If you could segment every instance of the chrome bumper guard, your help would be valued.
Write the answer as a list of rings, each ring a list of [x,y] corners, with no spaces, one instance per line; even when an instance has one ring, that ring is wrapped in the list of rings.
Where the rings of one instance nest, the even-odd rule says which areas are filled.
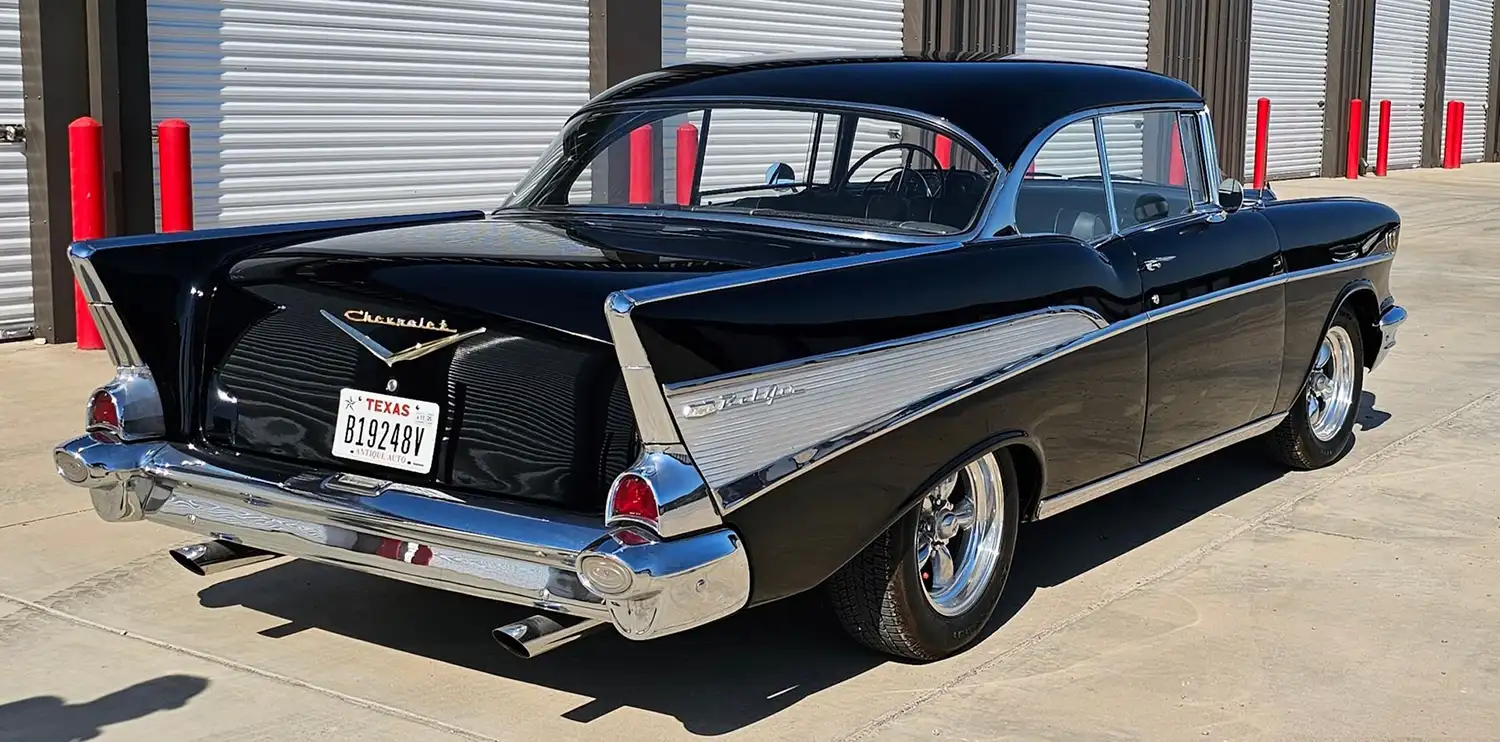
[[[60,445],[53,454],[59,474],[70,483],[90,489],[94,507],[106,522],[149,520],[222,541],[553,612],[609,622],[631,639],[650,639],[696,627],[739,611],[749,599],[750,571],[743,542],[733,531],[723,528],[665,541],[640,531],[606,528],[599,519],[526,506],[495,509],[464,503],[441,492],[343,474],[309,474],[278,483],[231,471],[193,454],[193,448],[160,442],[124,443],[89,434]],[[579,577],[578,563],[587,557],[611,562],[610,595],[595,594]]]
[[[1377,324],[1382,336],[1381,345],[1370,367],[1372,371],[1378,367],[1389,354],[1390,350],[1395,346],[1397,339],[1397,333],[1400,327],[1407,319],[1408,315],[1405,309],[1398,305],[1392,305],[1384,309]]]

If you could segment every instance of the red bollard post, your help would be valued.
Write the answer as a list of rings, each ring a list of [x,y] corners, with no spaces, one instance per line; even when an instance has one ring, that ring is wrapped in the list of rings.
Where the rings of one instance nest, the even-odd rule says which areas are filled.
[[[697,170],[698,139],[699,129],[690,122],[684,122],[677,128],[676,153],[676,195],[678,204],[684,206],[692,205],[692,193]]]
[[[1446,108],[1446,113],[1444,121],[1444,131],[1445,137],[1442,162],[1443,169],[1452,169],[1456,167],[1455,148],[1455,124],[1457,116],[1457,101],[1448,101]]]
[[[158,132],[162,232],[192,231],[194,224],[189,124],[179,119],[169,119],[159,123]]]
[[[629,155],[630,167],[629,190],[629,204],[647,204],[653,200],[653,126],[647,125],[632,131],[629,137]]]
[[[934,152],[937,158],[940,169],[951,169],[952,147],[952,140],[945,136],[939,134],[936,138]]]
[[[1265,188],[1267,175],[1268,141],[1268,135],[1270,119],[1271,101],[1264,97],[1257,100],[1256,133],[1256,143],[1254,161],[1254,174],[1253,187],[1257,189]]]
[[[1186,171],[1182,148],[1180,128],[1178,122],[1174,119],[1171,134],[1171,138],[1169,154],[1168,185],[1179,186],[1186,184]]]
[[[75,242],[104,237],[105,228],[102,135],[102,126],[91,117],[81,117],[69,125],[70,181],[72,221],[72,237]],[[101,337],[79,285],[75,278],[75,314],[77,347],[81,350],[103,350]]]
[[[1346,156],[1346,178],[1351,180],[1359,178],[1361,171],[1361,165],[1364,137],[1363,102],[1359,99],[1351,99],[1349,107],[1349,126]]]
[[[1379,122],[1375,176],[1386,176],[1388,167],[1392,105],[1390,100],[1381,100],[1379,108]]]
[[[1455,101],[1456,107],[1456,121],[1454,125],[1453,146],[1454,152],[1453,165],[1454,169],[1461,168],[1462,163],[1463,149],[1464,122],[1466,110],[1466,104],[1462,101]]]

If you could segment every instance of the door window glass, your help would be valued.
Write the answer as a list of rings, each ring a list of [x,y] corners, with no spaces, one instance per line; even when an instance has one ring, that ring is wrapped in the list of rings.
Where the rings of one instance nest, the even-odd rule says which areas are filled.
[[[1023,234],[1064,234],[1088,241],[1111,234],[1111,227],[1093,119],[1072,123],[1061,129],[1041,148],[1018,188],[1016,211],[1017,226]]]
[[[1197,205],[1206,202],[1202,180],[1202,166],[1195,119],[1179,116],[1178,112],[1147,112],[1101,116],[1113,196],[1120,230],[1124,230],[1192,212]]]

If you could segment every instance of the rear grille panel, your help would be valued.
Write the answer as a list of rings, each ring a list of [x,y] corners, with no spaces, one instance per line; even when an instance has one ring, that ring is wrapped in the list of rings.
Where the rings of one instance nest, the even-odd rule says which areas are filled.
[[[257,287],[254,292],[285,307],[246,330],[208,381],[204,437],[230,448],[322,468],[418,484],[443,486],[483,496],[539,502],[586,512],[602,512],[607,485],[634,460],[638,447],[634,421],[611,347],[536,328],[490,319],[483,322],[489,331],[449,349],[389,367],[319,315],[319,307],[347,305],[293,287]],[[431,473],[424,476],[337,458],[330,455],[340,391],[346,387],[441,403],[440,438]],[[395,328],[359,326],[373,338],[394,350],[431,337],[431,333]],[[366,297],[359,304],[368,311],[398,316],[419,316],[420,309],[371,305]],[[395,380],[396,392],[385,390]]]

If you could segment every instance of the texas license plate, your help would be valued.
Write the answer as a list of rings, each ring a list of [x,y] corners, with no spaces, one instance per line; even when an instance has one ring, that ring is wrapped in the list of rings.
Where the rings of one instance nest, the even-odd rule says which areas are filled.
[[[339,408],[331,452],[336,457],[426,474],[431,470],[438,425],[439,405],[435,403],[345,388],[341,390]]]

